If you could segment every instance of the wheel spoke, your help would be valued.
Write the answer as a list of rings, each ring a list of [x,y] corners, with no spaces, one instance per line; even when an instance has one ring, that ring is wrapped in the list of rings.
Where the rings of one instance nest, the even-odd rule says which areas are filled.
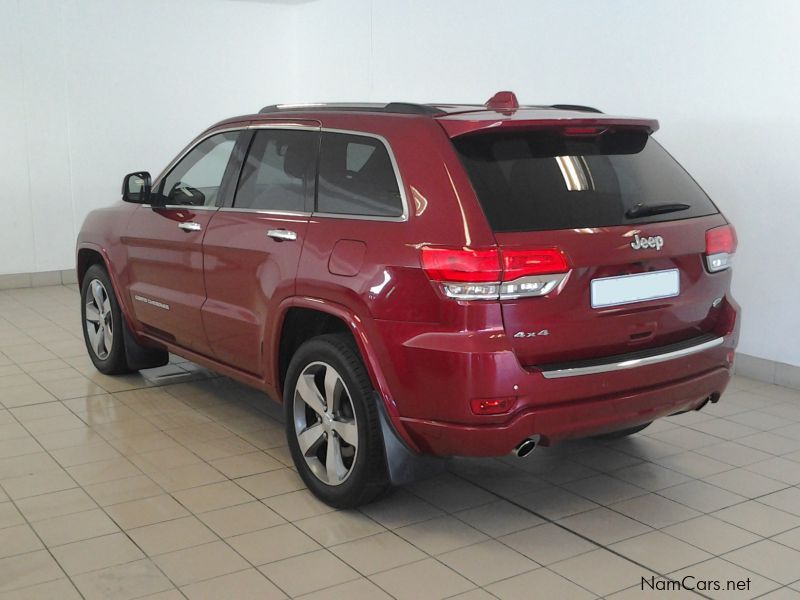
[[[341,481],[347,475],[347,470],[342,461],[341,447],[335,436],[331,435],[328,438],[326,464],[326,472],[329,484],[335,484]]]
[[[102,352],[101,348],[102,342],[102,337],[101,332],[93,327],[87,327],[87,331],[90,343],[95,352],[98,357],[102,357]]]
[[[110,327],[106,325],[103,329],[103,342],[106,352],[110,352],[112,345],[112,338],[113,340],[112,333]]]
[[[111,312],[111,307],[109,298],[106,296],[102,305],[102,313],[104,316],[110,314]]]
[[[96,306],[101,313],[103,312],[104,299],[104,295],[102,286],[99,281],[96,280],[92,282],[91,289],[94,302]]]
[[[323,439],[324,427],[319,423],[309,427],[298,435],[298,441],[301,452],[306,456],[308,456],[317,450]]]
[[[324,379],[325,397],[328,408],[332,413],[338,410],[338,399],[336,395],[337,389],[337,384],[339,381],[339,377],[336,371],[332,368],[328,367],[326,370]]]
[[[333,423],[333,430],[348,444],[354,447],[357,447],[358,441],[358,430],[355,422],[336,420]]]
[[[313,374],[309,374],[303,373],[299,378],[297,382],[296,391],[305,403],[321,417],[324,415],[325,411],[323,398],[317,388],[315,383]]]
[[[86,304],[85,317],[86,320],[92,323],[99,323],[101,319],[100,313],[94,303],[90,301],[90,302]]]

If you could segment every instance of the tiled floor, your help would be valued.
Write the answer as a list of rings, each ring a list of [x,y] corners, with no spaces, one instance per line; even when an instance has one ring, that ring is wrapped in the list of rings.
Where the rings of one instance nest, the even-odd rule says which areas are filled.
[[[85,354],[78,319],[78,296],[74,286],[0,291],[0,598],[284,598],[580,598],[698,597],[690,593],[641,591],[642,577],[706,580],[750,580],[750,591],[704,591],[709,598],[800,598],[800,392],[738,378],[718,406],[660,421],[632,439],[604,444],[592,440],[539,449],[526,459],[453,460],[444,475],[412,485],[358,511],[334,511],[311,497],[291,467],[276,407],[259,394],[183,361],[144,374],[112,378],[97,374]]]

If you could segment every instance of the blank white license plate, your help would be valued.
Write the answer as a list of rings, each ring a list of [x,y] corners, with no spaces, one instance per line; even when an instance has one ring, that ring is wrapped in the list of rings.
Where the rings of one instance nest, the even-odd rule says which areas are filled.
[[[678,269],[667,270],[638,274],[596,279],[591,281],[591,304],[593,308],[612,306],[678,296],[680,291],[679,276]]]

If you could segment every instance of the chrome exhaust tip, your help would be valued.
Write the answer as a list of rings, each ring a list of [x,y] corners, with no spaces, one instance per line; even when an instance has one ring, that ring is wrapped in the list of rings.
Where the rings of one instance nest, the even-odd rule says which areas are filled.
[[[524,440],[518,445],[514,451],[514,453],[517,457],[522,458],[526,456],[532,452],[535,448],[537,444],[537,440],[530,438]]]

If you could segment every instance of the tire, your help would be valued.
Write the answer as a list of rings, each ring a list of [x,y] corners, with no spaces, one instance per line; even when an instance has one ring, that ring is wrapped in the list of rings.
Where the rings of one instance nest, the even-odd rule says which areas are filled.
[[[373,397],[373,387],[353,339],[348,334],[326,334],[307,341],[298,349],[290,361],[284,387],[284,404],[287,440],[296,468],[309,489],[324,502],[336,508],[349,508],[367,503],[377,498],[389,488],[379,416]]]
[[[81,316],[84,339],[89,356],[98,371],[109,375],[131,373],[143,369],[163,366],[169,362],[169,353],[162,348],[145,347],[137,343],[130,332],[124,319],[110,278],[104,266],[96,263],[88,269],[81,283]],[[95,347],[101,321],[104,331],[110,331],[110,337],[106,338],[102,348]],[[97,310],[99,299],[95,299],[93,290],[97,290],[105,306],[106,313]],[[104,347],[107,342],[110,348]],[[87,314],[92,318],[87,320]]]
[[[103,266],[95,264],[88,269],[81,283],[81,315],[83,332],[88,354],[96,368],[102,373],[110,375],[131,372],[127,364],[124,347],[122,314],[109,276]]]
[[[639,432],[643,430],[647,427],[652,424],[652,421],[637,426],[613,432],[596,436],[595,435],[595,439],[599,439],[612,440],[623,438],[634,434]]]

